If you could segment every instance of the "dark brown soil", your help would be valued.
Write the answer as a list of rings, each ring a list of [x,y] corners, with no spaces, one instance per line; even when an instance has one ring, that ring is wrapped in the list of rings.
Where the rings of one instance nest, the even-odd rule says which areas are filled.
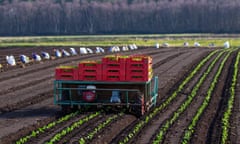
[[[6,144],[8,143],[12,143],[21,137],[29,133],[36,128],[44,125],[51,121],[53,121],[59,117],[60,109],[58,106],[53,105],[53,100],[52,96],[53,90],[54,70],[56,66],[63,65],[76,65],[81,60],[93,59],[98,60],[106,54],[94,54],[69,57],[51,60],[47,60],[41,63],[32,63],[23,68],[19,66],[11,67],[7,68],[2,57],[11,54],[17,56],[22,53],[27,54],[34,52],[46,51],[51,52],[53,51],[53,47],[36,47],[34,48],[10,48],[0,49],[1,57],[0,62],[4,65],[3,72],[0,72],[0,88],[1,86],[0,97],[3,103],[0,103],[0,143]],[[204,48],[164,48],[160,49],[150,48],[139,48],[138,50],[126,52],[121,52],[121,54],[146,54],[153,57],[153,61],[154,75],[159,76],[159,103],[161,103],[176,87],[183,79],[194,67],[199,61],[214,49]],[[114,139],[128,133],[129,128],[134,125],[137,121],[135,116],[124,114],[122,117],[108,126],[93,139],[92,143],[109,143]],[[142,139],[143,143],[148,143],[150,138],[155,132],[154,126],[159,125],[170,116],[186,97],[184,93],[168,107],[172,107],[171,111],[167,109],[161,112],[155,120],[147,127],[142,131],[139,140]],[[41,141],[43,142],[47,137],[43,136],[38,139],[32,139],[31,142]],[[77,135],[73,133],[65,137],[65,141],[77,136]],[[228,73],[228,66],[231,64],[228,62],[222,75]],[[191,85],[194,85],[194,81],[186,87],[186,93],[191,89]],[[223,77],[219,86],[221,90],[225,81]],[[51,136],[58,131],[57,128],[51,130]],[[204,70],[195,77],[196,82]],[[173,128],[172,131],[180,131],[180,127]],[[98,122],[103,121],[108,117],[103,117]],[[202,94],[198,93],[200,97],[206,90],[202,89]],[[94,129],[93,125],[87,129],[89,130]],[[207,138],[202,134],[203,141]],[[215,96],[221,95],[222,90],[218,95],[216,92]],[[208,115],[214,116],[216,112]],[[235,117],[234,121],[240,117]],[[58,47],[62,49],[67,47]],[[239,139],[237,136],[233,139]],[[209,87],[207,83],[205,87]],[[62,125],[63,129],[66,125]],[[211,79],[212,75],[208,77]],[[237,130],[233,131],[236,133]]]

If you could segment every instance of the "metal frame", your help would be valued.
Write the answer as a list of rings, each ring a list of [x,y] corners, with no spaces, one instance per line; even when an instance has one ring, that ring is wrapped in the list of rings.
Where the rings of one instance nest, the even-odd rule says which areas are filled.
[[[150,100],[151,104],[150,107],[155,106],[157,101],[158,93],[158,77],[156,76],[151,79],[151,80],[144,82],[122,82],[94,81],[79,81],[59,80],[55,80],[54,83],[54,104],[59,105],[72,105],[70,106],[77,105],[81,105],[79,106],[86,105],[121,105],[129,107],[131,105],[140,105],[138,104],[133,104],[129,103],[129,99],[128,94],[130,92],[136,91],[137,92],[140,90],[136,89],[93,89],[96,91],[111,91],[116,90],[121,91],[126,93],[126,103],[112,103],[108,102],[98,103],[89,103],[81,101],[72,101],[72,96],[71,91],[74,90],[88,90],[84,88],[66,88],[62,87],[64,83],[65,84],[69,84],[86,85],[90,84],[91,85],[97,84],[112,85],[123,85],[127,84],[136,85],[136,84],[140,85],[144,85],[145,88],[144,93],[144,100],[147,96],[151,96]],[[69,91],[70,101],[60,101],[58,100],[62,98],[62,94],[63,90],[67,90]],[[153,91],[151,88],[152,83],[154,83]],[[146,105],[146,101],[145,99],[145,103]]]

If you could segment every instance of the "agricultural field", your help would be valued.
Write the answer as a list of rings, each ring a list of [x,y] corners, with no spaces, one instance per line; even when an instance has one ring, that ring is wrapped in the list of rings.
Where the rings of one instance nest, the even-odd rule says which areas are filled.
[[[0,62],[3,66],[0,76],[0,95],[2,103],[0,103],[0,143],[3,144],[15,143],[19,144],[28,143],[46,143],[50,144],[57,143],[89,143],[93,144],[112,143],[126,144],[133,143],[143,144],[150,143],[159,144],[157,143],[170,144],[181,143],[185,144],[190,143],[236,143],[240,141],[240,115],[239,111],[240,107],[240,71],[240,50],[237,46],[237,42],[233,48],[224,49],[219,43],[225,41],[225,39],[219,41],[218,47],[210,47],[206,46],[196,47],[191,46],[187,47],[180,46],[186,39],[179,41],[179,46],[154,48],[155,40],[147,40],[149,43],[145,45],[140,44],[145,42],[128,41],[131,43],[137,43],[138,49],[131,51],[121,51],[117,54],[126,55],[136,54],[143,55],[147,55],[153,57],[153,74],[158,77],[159,83],[157,106],[152,109],[140,118],[123,111],[115,112],[107,112],[99,110],[91,112],[75,111],[66,114],[61,112],[61,108],[53,104],[53,86],[55,67],[62,65],[76,65],[82,60],[98,60],[107,55],[113,54],[109,52],[97,54],[90,54],[59,58],[55,58],[38,62],[32,62],[24,66],[20,64],[16,66],[11,67],[4,64],[6,55],[11,54],[17,56],[23,53],[30,56],[34,52],[48,51],[53,56],[53,49],[67,49],[70,47],[80,48],[74,45],[66,45],[54,46],[56,43],[50,46],[32,46],[27,41],[26,47],[16,47],[14,44],[9,47],[7,40],[0,39],[7,45],[0,47]],[[117,40],[112,43],[122,43]],[[91,48],[96,48],[92,45],[87,45]],[[107,45],[102,48],[108,49]]]

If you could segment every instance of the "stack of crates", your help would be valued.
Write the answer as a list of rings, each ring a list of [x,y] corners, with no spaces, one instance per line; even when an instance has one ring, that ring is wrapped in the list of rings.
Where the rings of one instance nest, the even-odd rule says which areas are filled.
[[[57,67],[55,70],[55,79],[58,80],[78,80],[78,70],[77,66],[59,66],[61,67]]]
[[[102,69],[103,77],[103,81],[125,81],[126,69],[126,64],[127,56],[111,55],[102,58]]]
[[[97,61],[83,61],[79,63],[79,80],[86,81],[101,81],[102,79],[102,66],[101,62]]]
[[[71,80],[92,81],[126,81],[148,81],[152,78],[153,74],[152,65],[152,58],[148,56],[137,55],[133,56],[132,56],[109,55],[102,58],[102,61],[83,61],[78,64],[78,68],[77,66],[63,66],[56,68],[56,80]]]
[[[152,58],[148,56],[136,55],[135,56],[131,56],[127,59],[126,64],[126,81],[147,81],[151,79],[153,75],[152,64]]]

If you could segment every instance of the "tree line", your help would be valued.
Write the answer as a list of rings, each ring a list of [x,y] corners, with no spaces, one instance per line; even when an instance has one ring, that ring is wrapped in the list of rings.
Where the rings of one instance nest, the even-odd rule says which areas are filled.
[[[216,1],[216,0],[166,0],[0,0],[0,35],[3,36],[39,35],[70,35],[93,34],[140,34],[173,33],[240,33],[240,2],[233,0],[226,1],[220,0]]]

